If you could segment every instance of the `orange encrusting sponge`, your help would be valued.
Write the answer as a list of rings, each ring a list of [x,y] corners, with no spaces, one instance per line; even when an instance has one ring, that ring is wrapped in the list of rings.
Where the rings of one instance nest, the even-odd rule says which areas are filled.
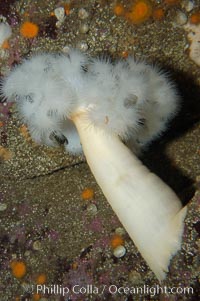
[[[41,285],[45,283],[46,283],[47,278],[46,275],[47,274],[41,273],[43,274],[39,274],[36,279],[36,283],[38,284],[42,284]]]
[[[149,18],[152,14],[152,6],[150,2],[151,1],[145,0],[136,0],[133,4],[129,12],[126,13],[125,16],[126,19],[135,24],[139,24],[149,19]]]
[[[13,260],[10,265],[11,267],[11,269],[13,276],[19,279],[23,278],[25,276],[26,272],[26,266],[24,262],[19,260],[20,261],[16,260]]]
[[[114,249],[119,246],[122,245],[124,245],[124,240],[120,235],[116,234],[111,238],[111,239],[110,243],[113,249]]]
[[[94,198],[94,190],[90,188],[86,188],[86,190],[85,188],[81,194],[82,199],[87,200]]]
[[[23,23],[20,28],[20,33],[23,37],[28,38],[33,38],[37,36],[39,31],[39,28],[37,24],[27,21]]]
[[[122,4],[116,4],[114,7],[114,11],[115,15],[120,16],[122,16],[124,13],[124,8]]]
[[[200,11],[195,13],[194,13],[191,15],[189,20],[191,24],[197,25],[200,24]]]
[[[154,20],[159,21],[160,21],[164,18],[165,14],[164,10],[161,8],[157,8],[153,11],[152,15]]]
[[[176,5],[180,3],[180,0],[165,0],[164,3],[168,5],[173,5],[171,6]]]

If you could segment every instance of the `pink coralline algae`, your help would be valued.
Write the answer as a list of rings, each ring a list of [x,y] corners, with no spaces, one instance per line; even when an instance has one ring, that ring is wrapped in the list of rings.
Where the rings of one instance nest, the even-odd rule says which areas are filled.
[[[105,237],[107,236],[103,237],[97,240],[93,247],[96,248],[101,248],[103,249],[109,246],[110,244],[110,237]]]
[[[88,226],[89,229],[95,232],[101,232],[103,230],[103,226],[102,222],[100,218],[94,218],[90,224]]]
[[[5,122],[10,116],[11,115],[11,111],[10,110],[13,104],[12,102],[8,103],[6,102],[2,102],[4,103],[0,103],[0,120]]]
[[[95,269],[94,264],[95,266],[95,260],[93,259],[83,258],[85,259],[77,259],[76,264],[74,268],[70,269],[64,281],[63,286],[70,286],[71,288],[75,286],[84,287],[87,283],[87,285],[91,285],[94,284],[94,277]],[[84,300],[81,298],[84,297],[80,294],[73,294],[73,292],[70,296],[70,300],[76,301],[80,300]]]
[[[47,234],[49,238],[50,239],[54,241],[58,240],[59,238],[59,233],[56,231],[52,229],[51,228]]]
[[[32,207],[28,204],[24,202],[25,203],[21,203],[18,207],[18,215],[21,217],[26,216],[32,213]]]
[[[17,226],[13,232],[10,238],[11,243],[15,243],[13,242],[18,241],[18,243],[23,244],[25,243],[26,239],[26,228],[23,226]]]
[[[7,139],[6,126],[9,118],[11,114],[11,112],[10,110],[13,104],[14,103],[9,103],[5,102],[1,103],[0,101],[0,145],[5,146],[6,148],[7,144]]]

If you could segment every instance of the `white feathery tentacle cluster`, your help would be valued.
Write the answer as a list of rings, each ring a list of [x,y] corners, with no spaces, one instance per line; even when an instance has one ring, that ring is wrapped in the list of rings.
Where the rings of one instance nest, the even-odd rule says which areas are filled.
[[[78,107],[87,108],[90,121],[97,126],[118,135],[124,140],[131,140],[137,150],[147,145],[164,131],[169,121],[177,111],[179,104],[179,98],[173,85],[162,71],[152,66],[136,61],[131,57],[124,61],[119,61],[113,64],[107,59],[90,59],[85,55],[73,49],[67,55],[41,54],[32,57],[16,67],[12,71],[3,81],[1,85],[1,93],[7,100],[16,100],[20,114],[28,125],[32,138],[39,143],[44,143],[48,145],[55,145],[50,136],[52,132],[66,136],[66,151],[76,154],[81,152],[81,147],[79,137],[69,115]]]
[[[35,56],[15,68],[1,83],[1,95],[9,100],[15,99],[22,117],[27,124],[34,140],[54,146],[55,140],[65,144],[66,151],[76,154],[81,152],[83,148],[88,164],[105,196],[144,258],[159,280],[164,279],[172,256],[180,249],[184,223],[187,207],[182,208],[182,204],[173,191],[160,179],[146,168],[121,140],[132,140],[136,151],[144,147],[165,130],[169,120],[173,117],[177,110],[179,105],[178,97],[175,89],[164,73],[156,68],[146,64],[137,62],[132,58],[112,64],[109,60],[99,59],[90,59],[76,50],[72,50],[66,55],[60,55],[44,54]]]

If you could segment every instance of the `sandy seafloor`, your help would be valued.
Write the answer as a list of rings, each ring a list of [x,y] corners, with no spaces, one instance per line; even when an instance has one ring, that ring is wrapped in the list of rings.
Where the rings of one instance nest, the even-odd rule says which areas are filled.
[[[0,104],[1,119],[0,136],[0,143],[7,153],[1,154],[0,175],[0,295],[0,301],[35,300],[73,300],[117,300],[121,301],[142,300],[198,300],[200,296],[200,267],[199,262],[200,240],[200,106],[200,67],[190,59],[189,54],[187,35],[181,22],[177,20],[177,12],[182,11],[187,19],[200,5],[200,1],[193,0],[194,8],[190,11],[185,8],[188,1],[179,1],[177,5],[167,6],[165,2],[152,0],[152,6],[164,8],[165,16],[160,22],[152,18],[138,25],[128,22],[124,17],[116,16],[113,11],[114,1],[99,0],[83,1],[71,1],[69,11],[60,27],[56,27],[57,18],[53,15],[55,7],[64,7],[69,1],[0,0],[0,15],[5,17],[12,28],[13,33],[9,41],[9,48],[0,50],[0,58],[1,76],[5,75],[12,66],[34,53],[43,52],[61,52],[71,46],[86,49],[90,55],[108,54],[114,59],[129,55],[159,64],[169,71],[176,82],[183,100],[181,111],[167,132],[144,153],[141,158],[146,165],[173,188],[184,203],[188,203],[188,213],[186,218],[182,248],[172,260],[166,280],[161,285],[169,288],[178,287],[180,292],[175,294],[163,293],[149,294],[148,289],[159,284],[153,273],[148,267],[125,231],[123,235],[126,251],[125,256],[119,259],[115,258],[109,242],[116,230],[123,232],[122,226],[100,190],[83,157],[68,156],[61,148],[53,149],[33,143],[24,130],[14,107],[4,103]],[[62,297],[58,291],[47,294],[36,295],[36,281],[38,274],[46,274],[45,286],[70,287],[69,295]],[[27,20],[36,23],[40,29],[38,36],[33,39],[27,39],[20,35],[20,25]],[[14,277],[10,267],[11,261],[16,259],[24,262],[27,269],[26,275],[21,279]],[[138,287],[147,289],[143,293],[133,294],[108,293],[111,285],[131,288]],[[75,284],[84,287],[91,285],[98,288],[99,292],[73,293],[72,288]],[[89,201],[82,200],[81,193],[86,188],[94,189],[94,197]],[[80,8],[84,8],[88,13],[87,18],[81,19],[79,15]],[[193,293],[182,293],[183,287],[193,287]],[[90,27],[86,33],[82,33],[80,28],[86,23]],[[128,9],[133,1],[121,1]],[[105,284],[105,292],[101,292]]]

